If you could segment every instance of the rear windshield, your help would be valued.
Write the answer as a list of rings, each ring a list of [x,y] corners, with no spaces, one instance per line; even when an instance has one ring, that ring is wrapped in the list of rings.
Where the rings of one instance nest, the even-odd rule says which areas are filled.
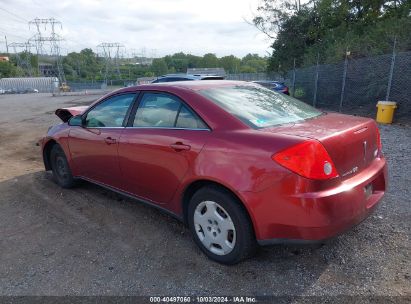
[[[314,108],[296,99],[284,94],[278,93],[260,86],[235,86],[231,87],[223,87],[201,90],[200,93],[223,108],[230,113],[235,116],[248,125],[253,128],[262,128],[305,120],[321,115],[322,113]]]

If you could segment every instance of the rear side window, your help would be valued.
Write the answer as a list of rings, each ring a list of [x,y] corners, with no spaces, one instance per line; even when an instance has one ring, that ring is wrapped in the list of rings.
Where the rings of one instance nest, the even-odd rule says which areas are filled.
[[[183,104],[178,115],[177,121],[176,124],[176,128],[199,129],[207,129],[207,127],[201,119],[187,108],[184,104]]]
[[[174,127],[176,118],[180,107],[180,101],[170,95],[163,94],[149,93],[145,93],[141,100],[135,116],[133,126],[138,127]]]
[[[179,99],[175,96],[163,93],[145,93],[141,100],[134,119],[133,127],[173,128],[196,129],[206,129],[207,127],[203,121],[193,112]]]
[[[133,101],[135,97],[135,94],[124,94],[122,95],[114,96],[107,99],[103,101],[97,105],[91,110],[87,113],[86,120],[86,127],[92,128],[107,127],[119,127],[123,126],[123,123],[128,110]]]
[[[296,99],[286,95],[275,92],[261,86],[251,85],[239,85],[241,86],[223,87],[208,89],[200,91],[200,93],[251,127],[258,129],[283,124],[295,122],[312,118],[321,115],[322,112]]]

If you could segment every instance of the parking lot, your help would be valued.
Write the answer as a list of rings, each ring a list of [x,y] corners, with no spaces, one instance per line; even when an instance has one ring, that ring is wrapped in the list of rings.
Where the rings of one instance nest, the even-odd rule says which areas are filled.
[[[359,226],[320,247],[277,246],[261,248],[255,257],[235,266],[222,266],[207,259],[193,243],[188,231],[181,223],[157,210],[88,183],[84,182],[74,189],[65,190],[54,184],[49,173],[44,172],[39,147],[35,146],[36,141],[45,134],[49,126],[59,122],[53,111],[58,107],[90,104],[98,95],[52,97],[48,94],[26,94],[22,95],[0,95],[0,295],[219,295],[356,295],[411,296],[410,224],[411,220],[411,126],[403,125],[381,126],[383,149],[389,163],[390,184],[388,192],[376,212]]]

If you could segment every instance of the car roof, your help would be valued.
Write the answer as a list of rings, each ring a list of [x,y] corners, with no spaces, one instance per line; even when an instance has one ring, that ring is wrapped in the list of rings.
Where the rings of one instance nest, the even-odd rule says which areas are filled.
[[[250,82],[242,81],[220,80],[204,80],[200,81],[182,81],[155,83],[143,84],[135,86],[121,88],[110,93],[102,97],[103,98],[117,94],[122,93],[126,93],[140,91],[162,91],[170,93],[177,93],[186,90],[193,91],[197,91],[215,88],[227,87],[242,86],[248,86],[255,87],[260,85]],[[93,104],[97,103],[102,99],[98,99]]]

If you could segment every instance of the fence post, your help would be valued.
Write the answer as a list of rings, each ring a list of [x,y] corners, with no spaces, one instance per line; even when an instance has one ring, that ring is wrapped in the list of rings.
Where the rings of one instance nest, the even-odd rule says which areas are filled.
[[[295,88],[296,72],[296,60],[294,57],[293,69],[293,73],[292,88],[292,96],[295,97]]]
[[[317,99],[318,80],[319,76],[319,51],[317,54],[317,62],[316,69],[315,86],[314,91],[313,106],[316,107]]]
[[[395,63],[396,55],[395,49],[396,51],[396,45],[397,39],[395,36],[393,47],[392,59],[391,61],[390,72],[388,82],[387,91],[385,100],[388,101],[389,101],[391,88],[393,75]]]
[[[343,101],[344,97],[345,89],[346,78],[348,63],[348,47],[346,50],[344,65],[343,75],[342,84],[341,94],[340,97],[339,112],[342,112]]]

